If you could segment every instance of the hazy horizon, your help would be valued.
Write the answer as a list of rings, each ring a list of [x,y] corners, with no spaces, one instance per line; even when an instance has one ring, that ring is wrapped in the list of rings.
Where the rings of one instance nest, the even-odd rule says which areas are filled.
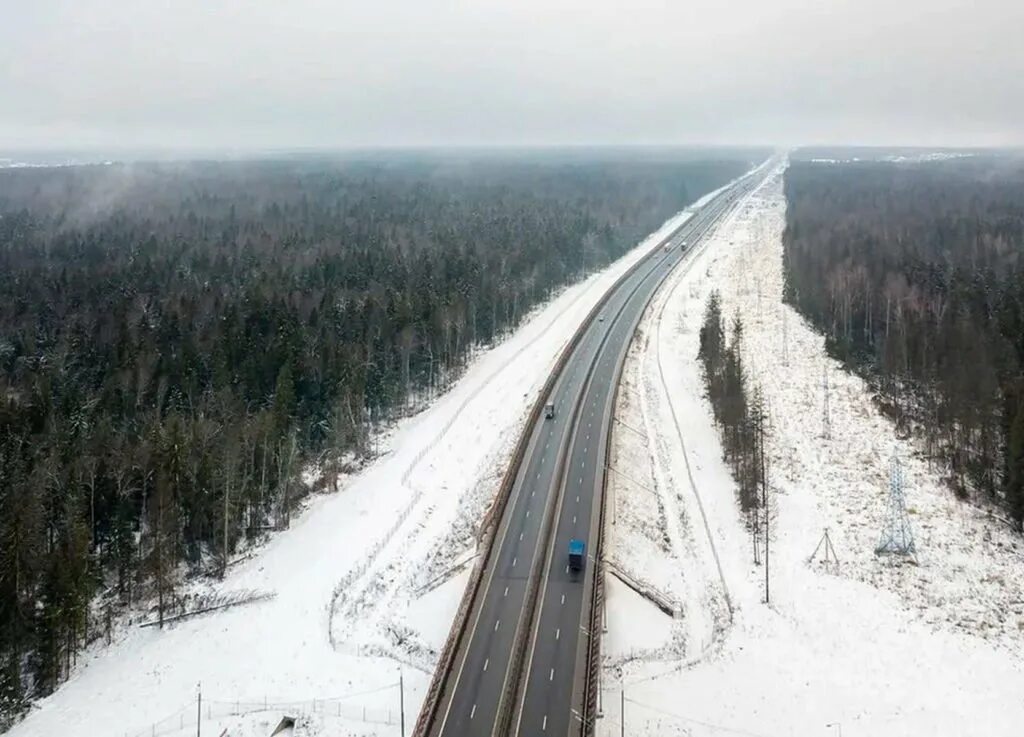
[[[733,145],[871,145],[937,147],[1016,147],[1024,145],[1024,56],[1017,36],[1024,25],[1024,4],[1002,0],[835,0],[826,7],[810,0],[697,0],[687,3],[545,0],[454,2],[399,0],[382,4],[298,0],[288,4],[226,0],[213,7],[195,0],[167,3],[154,0],[41,0],[29,5],[3,0],[5,24],[0,29],[0,151],[128,149],[179,152],[349,151],[353,150]]]

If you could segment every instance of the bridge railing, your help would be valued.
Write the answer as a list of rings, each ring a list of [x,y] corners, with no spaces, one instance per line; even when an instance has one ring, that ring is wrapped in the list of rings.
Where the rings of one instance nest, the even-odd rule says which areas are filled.
[[[674,230],[628,268],[605,291],[578,327],[562,350],[542,389],[533,404],[493,503],[482,521],[478,542],[480,552],[457,611],[451,631],[439,658],[438,664],[428,689],[413,732],[413,737],[424,737],[429,731],[435,719],[440,699],[468,626],[469,616],[492,556],[494,539],[512,491],[535,426],[540,419],[546,402],[559,376],[587,329],[604,308],[611,294],[651,257],[659,254],[660,249],[686,225],[686,221]]]
[[[611,453],[615,422],[610,422],[609,430],[606,434],[599,505],[599,517],[594,557],[597,562],[589,604],[590,610],[588,614],[589,630],[586,647],[586,660],[582,710],[578,723],[582,737],[589,737],[594,734],[598,710],[601,665],[600,650],[601,635],[603,626],[602,617],[605,592],[605,577],[604,550],[608,475],[603,467]],[[692,241],[706,236],[712,224],[717,221],[718,213],[731,207],[747,189],[738,189],[734,186],[722,192],[704,206],[696,218],[688,220],[664,240],[669,241],[685,228],[692,228],[694,233],[687,251],[694,246]],[[614,387],[610,400],[610,412],[614,413],[618,399],[621,375],[629,349],[637,335],[636,328],[654,297],[661,289],[661,284],[652,290],[642,309],[638,311],[630,328],[630,339],[626,341],[617,359],[612,379]],[[760,167],[743,176],[739,181],[748,181]]]

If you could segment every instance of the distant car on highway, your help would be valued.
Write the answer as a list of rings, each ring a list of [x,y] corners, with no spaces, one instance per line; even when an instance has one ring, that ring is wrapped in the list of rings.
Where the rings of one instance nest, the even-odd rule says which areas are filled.
[[[600,313],[598,318],[599,322],[603,322],[605,318],[604,313]]]
[[[548,402],[545,406],[545,418],[549,419],[553,418],[555,414],[555,410],[554,403]]]

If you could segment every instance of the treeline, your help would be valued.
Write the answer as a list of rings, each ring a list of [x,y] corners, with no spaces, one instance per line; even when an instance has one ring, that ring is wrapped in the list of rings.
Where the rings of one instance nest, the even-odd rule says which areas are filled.
[[[792,164],[786,175],[787,221],[784,239],[786,299],[826,334],[831,352],[872,381],[882,407],[894,417],[902,434],[917,433],[928,455],[948,467],[951,484],[961,496],[1004,506],[1019,525],[1024,518],[1024,160],[1007,156],[980,155],[960,160],[899,165],[890,163]]]
[[[621,255],[673,212],[748,168],[744,159],[663,161],[424,160],[380,158],[365,162],[319,160],[78,167],[0,171],[0,600],[0,698],[5,714],[52,690],[69,673],[76,651],[105,626],[97,617],[96,594],[107,610],[155,600],[154,619],[174,611],[181,574],[222,573],[238,547],[287,522],[306,486],[297,477],[310,463],[339,464],[365,456],[374,425],[419,407],[460,373],[474,350],[512,329],[530,309],[565,284]]]
[[[713,291],[709,297],[699,335],[699,359],[702,366],[707,394],[717,423],[721,431],[724,454],[737,484],[738,502],[754,533],[756,557],[760,520],[759,510],[766,499],[767,463],[765,444],[767,421],[763,398],[759,389],[750,387],[742,358],[743,324],[738,315],[734,318],[728,340],[719,292]]]

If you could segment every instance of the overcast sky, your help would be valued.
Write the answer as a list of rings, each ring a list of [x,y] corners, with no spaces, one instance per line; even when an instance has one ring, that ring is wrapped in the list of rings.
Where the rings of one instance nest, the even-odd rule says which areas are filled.
[[[461,2],[420,0],[0,0],[0,148],[121,146],[181,148],[336,147],[509,144],[868,143],[939,145],[1024,145],[1024,0],[637,0],[480,0]]]

